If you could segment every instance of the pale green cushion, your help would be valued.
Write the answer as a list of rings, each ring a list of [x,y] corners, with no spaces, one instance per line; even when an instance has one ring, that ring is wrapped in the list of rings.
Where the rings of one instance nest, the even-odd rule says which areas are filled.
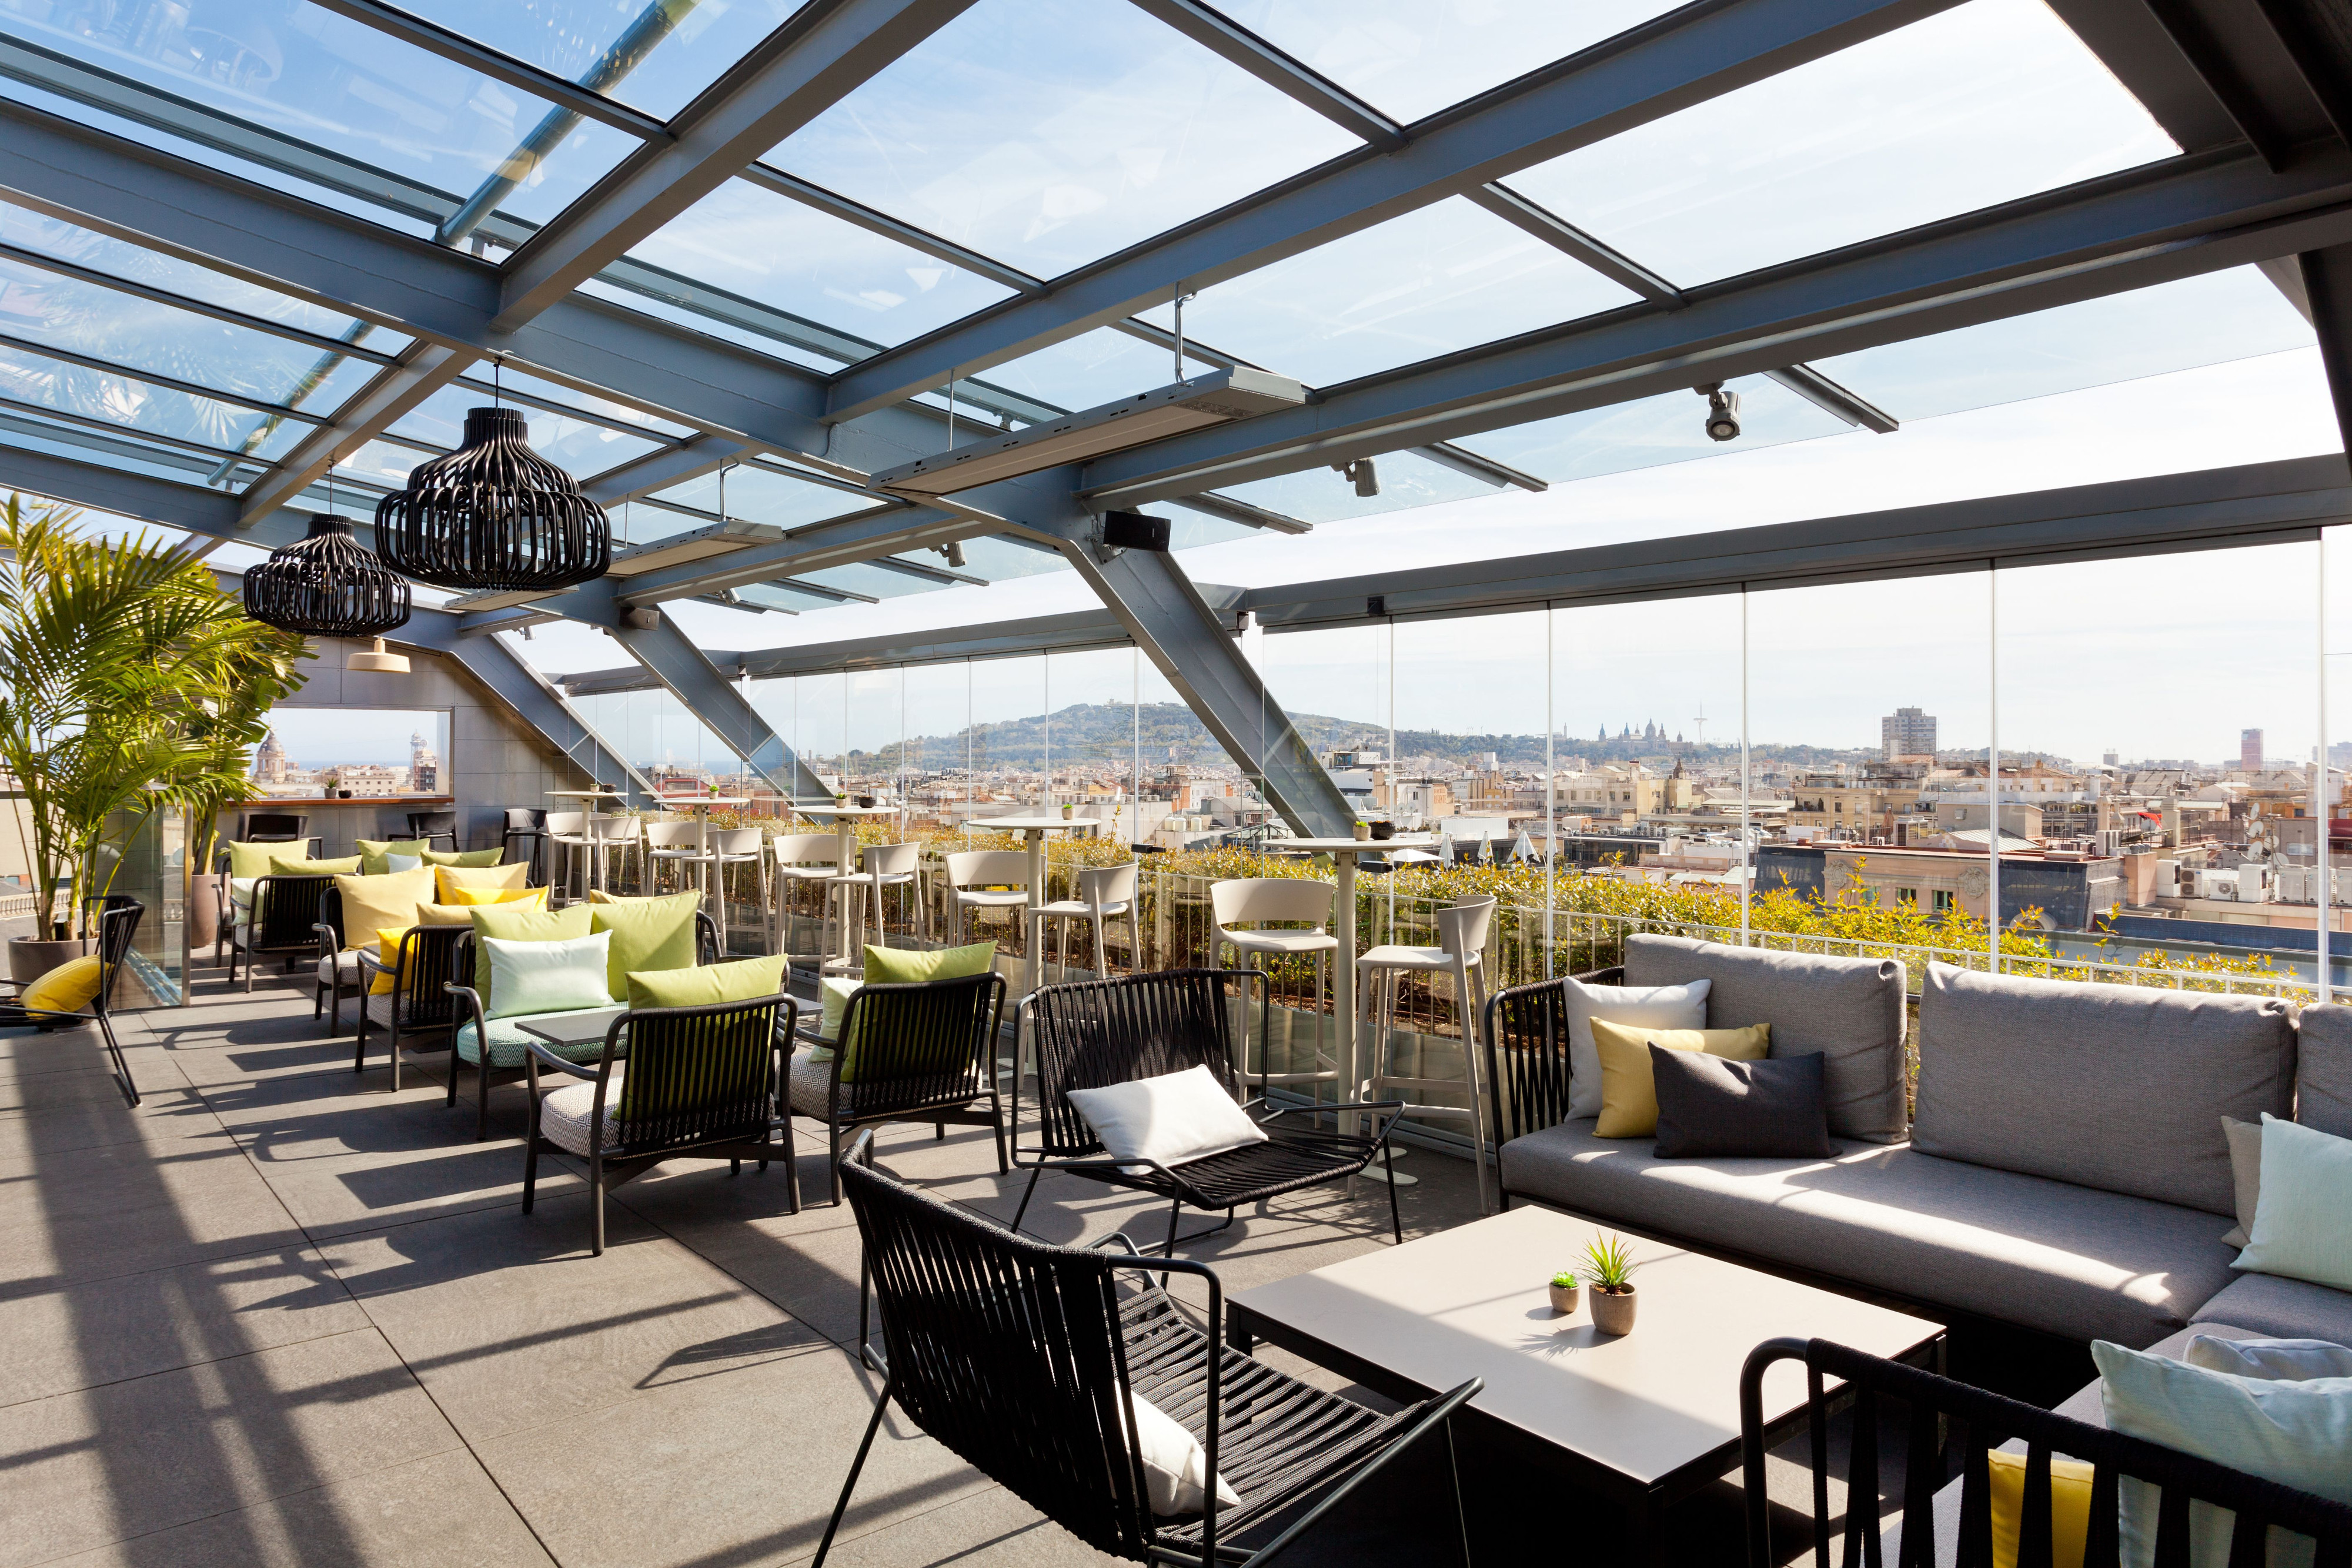
[[[589,911],[585,905],[574,905],[557,911],[519,906],[486,905],[470,909],[476,956],[474,987],[488,1003],[491,976],[485,939],[493,938],[509,941],[554,941],[574,939],[591,935]],[[611,1005],[609,990],[604,1005]]]
[[[249,842],[222,840],[219,846],[227,852],[230,861],[229,871],[232,878],[248,881],[270,874],[272,857],[291,852],[307,852],[305,846],[282,842]]]
[[[787,957],[780,955],[705,966],[629,973],[625,979],[629,1005],[633,1009],[701,1006],[768,998],[782,990]]]
[[[502,864],[504,851],[502,847],[467,852],[438,852],[428,847],[420,850],[423,860],[429,865],[471,868],[493,867]]]
[[[838,1040],[848,1000],[862,985],[863,981],[845,977],[823,977],[820,981],[821,1004],[818,1035],[824,1043],[812,1049],[811,1061],[830,1061],[835,1054],[834,1045]]]
[[[387,863],[388,857],[394,854],[409,857],[421,857],[429,846],[425,840],[394,841],[372,841],[361,839],[352,841],[362,860],[362,872],[365,874],[383,874],[401,869],[416,869],[414,862],[407,867],[394,867]]]
[[[985,974],[992,966],[996,945],[992,941],[953,948],[931,950],[897,949],[866,946],[864,949],[864,980],[866,984],[918,983]]]
[[[2352,1141],[2263,1113],[2259,1190],[2249,1243],[2232,1266],[2352,1291]]]
[[[610,1013],[612,1005],[607,1001],[595,1008],[576,1009],[572,1012],[488,1019],[487,1026],[492,1067],[511,1068],[521,1066],[528,1052],[528,1045],[532,1042],[569,1061],[592,1062],[602,1057],[603,1039],[566,1047],[556,1045],[526,1033],[523,1026],[594,1012]],[[456,1030],[456,1048],[459,1061],[470,1064],[479,1061],[480,1051],[470,1019]]]
[[[2105,1421],[2108,1427],[2340,1502],[2352,1504],[2352,1377],[2288,1381],[2234,1375],[2095,1340],[2091,1348],[2099,1371]],[[2126,1477],[2119,1490],[2124,1563],[2145,1565],[2152,1561],[2158,1492],[2147,1483]],[[2231,1512],[2192,1501],[2190,1525],[2192,1562],[2219,1564],[2227,1558]],[[2310,1561],[2309,1542],[2298,1542],[2303,1551],[2281,1552],[2290,1539],[2273,1530],[2269,1562]]]
[[[696,966],[696,914],[701,904],[699,893],[689,892],[666,896],[589,904],[592,931],[612,933],[608,977],[611,995],[616,1002],[630,999],[628,977],[632,973],[688,969]]]
[[[278,855],[271,857],[267,875],[354,875],[362,873],[363,856],[354,856],[331,859],[312,859],[307,856],[295,857]]]
[[[605,932],[559,941],[482,939],[479,945],[488,951],[491,972],[490,990],[485,1001],[485,1016],[494,1018],[583,1009],[611,1003],[605,973],[611,936]]]

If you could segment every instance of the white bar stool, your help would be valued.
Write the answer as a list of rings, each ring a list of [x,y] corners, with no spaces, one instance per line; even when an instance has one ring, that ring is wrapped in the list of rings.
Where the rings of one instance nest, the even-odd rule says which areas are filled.
[[[955,911],[954,934],[956,945],[963,945],[967,938],[969,916],[975,911],[996,908],[1019,908],[1028,904],[1029,862],[1025,851],[980,851],[951,853],[944,858]]]
[[[1303,878],[1229,879],[1213,883],[1210,889],[1220,960],[1224,944],[1234,946],[1244,967],[1252,967],[1252,956],[1312,955],[1315,965],[1315,996],[1319,1006],[1331,956],[1339,951],[1339,939],[1327,930],[1334,911],[1336,890],[1331,884]],[[1316,1070],[1270,1072],[1270,1048],[1262,1030],[1260,1069],[1255,1080],[1261,1094],[1267,1085],[1339,1082],[1338,1061],[1318,1051]],[[1239,1071],[1245,1080],[1248,1076],[1248,1017],[1244,1001]],[[1268,922],[1306,923],[1311,930],[1258,930],[1245,927]],[[1270,976],[1263,1007],[1270,1030],[1272,998]]]
[[[589,842],[591,887],[608,890],[611,857],[617,852],[625,869],[631,852],[640,847],[642,824],[638,818],[616,814],[590,813],[587,822]]]
[[[919,841],[864,847],[861,856],[861,870],[845,876],[837,876],[830,885],[828,897],[838,896],[845,904],[842,916],[849,928],[863,933],[866,923],[863,906],[869,904],[873,913],[874,946],[887,946],[883,899],[886,888],[896,886],[908,889],[919,906],[923,939],[929,940],[930,931],[928,903],[921,897],[920,884],[922,846]]]
[[[1367,1075],[1356,1098],[1365,1101],[1403,1098],[1405,1114],[1466,1120],[1471,1133],[1482,1212],[1491,1212],[1490,1181],[1484,1141],[1482,1061],[1485,974],[1483,954],[1498,900],[1492,895],[1461,900],[1433,912],[1440,940],[1438,947],[1385,945],[1370,948],[1358,958],[1359,1019],[1373,1027]],[[1388,1070],[1394,1041],[1391,1024],[1400,977],[1406,972],[1444,972],[1454,975],[1462,1028],[1465,1074],[1462,1080],[1402,1076]],[[1469,1107],[1424,1103],[1413,1097],[1432,1090],[1467,1090]],[[1374,1011],[1381,984],[1386,983],[1387,1001]]]
[[[1108,977],[1104,929],[1109,920],[1124,913],[1130,931],[1130,968],[1139,970],[1141,962],[1139,901],[1137,895],[1138,865],[1132,862],[1117,866],[1082,869],[1078,874],[1080,898],[1041,904],[1030,910],[1031,939],[1043,953],[1046,920],[1059,921],[1064,969],[1067,968],[1068,922],[1084,919],[1091,923],[1094,941],[1094,977]]]
[[[644,823],[644,862],[646,872],[642,892],[650,895],[660,892],[660,869],[665,865],[676,866],[682,872],[688,865],[698,865],[704,861],[705,825],[699,819],[667,818]]]
[[[831,901],[823,887],[841,878],[839,835],[827,833],[779,834],[770,843],[774,894],[772,912],[773,936],[771,946],[778,952],[785,951],[788,911],[784,906],[793,886],[820,884],[820,952],[828,956],[838,949],[831,938]]]
[[[586,831],[587,812],[583,811],[551,811],[546,816],[545,825],[549,841],[561,849],[562,862],[561,877],[567,903],[573,898],[572,884],[580,851],[587,849],[591,842]],[[551,865],[549,882],[555,882],[554,867]]]
[[[768,867],[761,828],[755,826],[712,830],[706,834],[704,857],[716,902],[721,957],[729,952],[729,920],[726,884],[727,868],[731,865],[749,865],[754,868],[757,899],[763,912],[769,904]]]

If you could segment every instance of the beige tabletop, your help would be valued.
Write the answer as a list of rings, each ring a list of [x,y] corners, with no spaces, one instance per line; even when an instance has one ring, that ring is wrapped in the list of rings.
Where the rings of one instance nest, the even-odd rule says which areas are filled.
[[[1387,851],[1426,847],[1439,842],[1434,835],[1399,835],[1384,841],[1326,838],[1268,840],[1264,847],[1270,852],[1287,851],[1337,853],[1380,853]]]
[[[1524,1207],[1236,1294],[1231,1306],[1294,1332],[1434,1391],[1482,1375],[1486,1385],[1473,1404],[1485,1413],[1647,1487],[1739,1438],[1738,1385],[1744,1360],[1759,1343],[1782,1335],[1827,1338],[1881,1357],[1900,1357],[1936,1339],[1942,1325],[1628,1234],[1637,1262],[1638,1318],[1633,1332],[1619,1339],[1598,1334],[1587,1301],[1566,1318],[1551,1313],[1544,1289],[1552,1272],[1574,1266],[1588,1241],[1605,1228],[1545,1208]],[[1769,1424],[1803,1405],[1803,1364],[1782,1361],[1766,1375],[1763,1412]]]
[[[1092,818],[1064,818],[1056,816],[1019,816],[1002,819],[971,819],[966,825],[974,830],[1017,831],[1031,832],[1104,826],[1102,820]]]
[[[897,816],[901,809],[896,806],[858,807],[854,805],[814,804],[794,802],[791,810],[804,815],[826,815],[843,818]]]
[[[656,797],[656,802],[667,809],[678,810],[702,808],[727,809],[751,804],[751,798],[731,796],[673,797]]]

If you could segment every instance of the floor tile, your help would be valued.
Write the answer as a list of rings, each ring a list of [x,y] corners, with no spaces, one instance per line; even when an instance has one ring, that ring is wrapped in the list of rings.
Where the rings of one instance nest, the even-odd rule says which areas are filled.
[[[837,1544],[827,1563],[841,1568],[922,1568],[951,1563],[958,1568],[1086,1568],[1121,1562],[1090,1547],[999,1486]]]
[[[35,1173],[28,1190],[38,1197],[30,1218],[0,1229],[0,1293],[20,1294],[31,1288],[133,1274],[267,1249],[300,1246],[306,1239],[277,1196],[241,1154],[192,1138],[163,1145],[160,1156],[146,1171],[108,1172],[103,1186],[115,1202],[97,1205],[72,1188],[73,1161],[86,1155],[118,1155],[131,1145],[114,1145],[25,1162]],[[37,1213],[39,1202],[56,1203],[60,1211],[55,1218]]]

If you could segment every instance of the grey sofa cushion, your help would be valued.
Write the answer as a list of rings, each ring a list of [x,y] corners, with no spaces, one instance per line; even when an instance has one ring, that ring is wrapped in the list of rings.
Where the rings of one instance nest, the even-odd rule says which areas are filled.
[[[1906,1122],[1905,1039],[1906,972],[1901,961],[1840,957],[1734,947],[1682,937],[1644,934],[1629,937],[1624,947],[1626,985],[1656,987],[1708,978],[1707,1028],[1722,1029],[1769,1023],[1773,1058],[1822,1052],[1831,1134],[1877,1143],[1900,1142]]]
[[[2277,1338],[2317,1338],[2352,1346],[2352,1294],[2317,1284],[2263,1274],[2242,1273],[2196,1312],[2195,1322],[2225,1323]]]
[[[1846,1145],[1829,1161],[1757,1159],[1657,1160],[1650,1140],[1599,1139],[1579,1121],[1512,1140],[1501,1152],[1505,1187],[1591,1218],[1837,1278],[1917,1302],[1948,1306],[2074,1338],[2143,1347],[2184,1326],[2195,1310],[2231,1281],[2233,1252],[2219,1240],[2228,1222],[2198,1210],[1926,1155],[1911,1148]]]
[[[2352,1137],[2352,1006],[2332,1005],[2304,1009],[2300,1020],[2295,1120],[2336,1136]]]
[[[1920,1061],[1912,1144],[1920,1152],[2234,1216],[2234,1186],[2221,1116],[2258,1123],[2263,1113],[2288,1115],[2296,1060],[2295,1029],[2286,1003],[2274,999],[1990,976],[1931,963],[1921,998]]]

